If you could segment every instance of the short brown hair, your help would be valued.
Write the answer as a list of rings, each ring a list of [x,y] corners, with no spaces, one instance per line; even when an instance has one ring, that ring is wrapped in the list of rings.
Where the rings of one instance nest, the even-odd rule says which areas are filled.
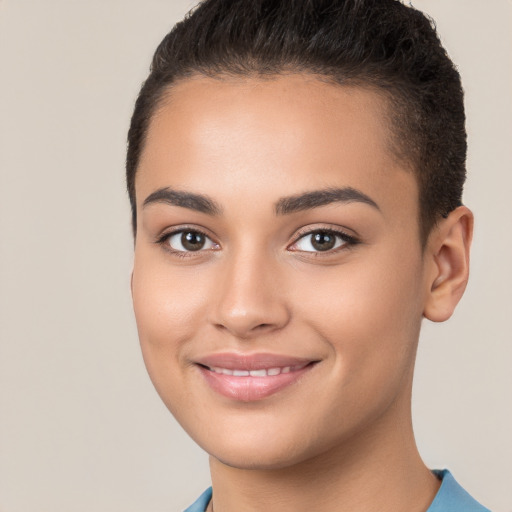
[[[194,75],[217,76],[269,76],[289,72],[310,73],[336,84],[369,86],[382,92],[389,98],[394,146],[417,175],[420,198],[420,236],[424,243],[436,221],[461,204],[463,186],[465,179],[466,139],[463,93],[459,74],[441,44],[432,21],[419,11],[396,0],[204,0],[166,35],[154,54],[149,75],[139,92],[129,130],[126,171],[134,234],[136,229],[135,177],[151,117],[168,89],[175,82]]]

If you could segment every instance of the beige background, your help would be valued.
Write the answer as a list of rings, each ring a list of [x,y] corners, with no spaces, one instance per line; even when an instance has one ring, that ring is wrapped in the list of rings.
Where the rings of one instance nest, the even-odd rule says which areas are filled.
[[[156,44],[194,2],[187,0],[0,0],[0,464],[0,512],[127,512],[176,511],[190,503],[209,481],[206,456],[185,436],[158,399],[142,366],[130,303],[129,280],[132,247],[123,172],[126,132],[133,102]],[[443,41],[460,68],[466,90],[470,152],[466,203],[473,208],[477,218],[471,284],[454,318],[445,325],[426,324],[419,355],[414,404],[415,426],[421,451],[430,467],[450,467],[462,484],[496,512],[512,512],[512,334],[512,200],[512,3],[508,0],[418,0],[413,3],[435,17]]]

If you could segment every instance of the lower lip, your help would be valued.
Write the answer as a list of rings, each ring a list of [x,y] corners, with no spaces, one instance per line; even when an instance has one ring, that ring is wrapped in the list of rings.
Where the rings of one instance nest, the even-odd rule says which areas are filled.
[[[238,377],[217,373],[201,366],[199,368],[206,381],[213,390],[226,397],[232,399],[245,402],[255,401],[263,399],[276,393],[293,384],[311,370],[314,364],[310,364],[298,370],[273,376],[259,377],[250,377],[252,376]]]

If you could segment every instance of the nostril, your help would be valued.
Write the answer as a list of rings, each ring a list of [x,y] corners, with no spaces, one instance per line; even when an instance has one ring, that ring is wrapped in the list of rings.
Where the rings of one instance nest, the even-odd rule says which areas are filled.
[[[272,328],[272,324],[268,324],[264,323],[266,324],[261,324],[254,327],[253,330],[264,330],[270,328]]]
[[[256,336],[265,334],[280,328],[281,326],[270,323],[262,323],[252,326],[247,324],[240,325],[233,322],[231,323],[214,323],[215,327],[220,331],[226,332],[230,333],[238,338],[242,339],[246,339],[253,338]]]

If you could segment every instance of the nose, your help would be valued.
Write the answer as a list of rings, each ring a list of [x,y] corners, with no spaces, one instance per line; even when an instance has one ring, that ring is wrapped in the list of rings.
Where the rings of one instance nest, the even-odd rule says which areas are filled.
[[[250,339],[262,334],[268,333],[282,329],[290,320],[290,311],[286,304],[285,293],[277,262],[271,262],[254,253],[234,255],[224,262],[224,267],[217,277],[217,295],[211,311],[211,322],[219,329],[223,330],[240,339]]]

